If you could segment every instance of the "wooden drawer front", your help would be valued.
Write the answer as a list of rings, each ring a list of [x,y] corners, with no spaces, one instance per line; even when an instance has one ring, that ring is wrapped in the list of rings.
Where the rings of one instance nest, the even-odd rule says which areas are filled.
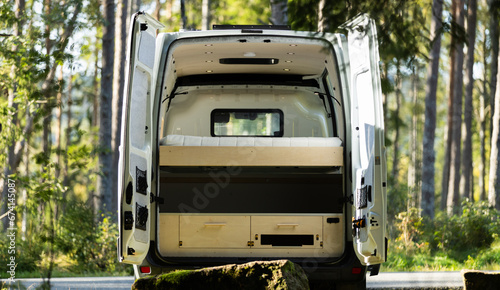
[[[292,247],[320,247],[320,243],[322,240],[322,228],[323,218],[320,216],[252,216],[251,236],[256,248],[259,247],[271,247],[275,246]]]
[[[181,248],[244,248],[248,247],[250,228],[250,216],[181,216],[179,228],[180,229],[179,238],[179,244]]]

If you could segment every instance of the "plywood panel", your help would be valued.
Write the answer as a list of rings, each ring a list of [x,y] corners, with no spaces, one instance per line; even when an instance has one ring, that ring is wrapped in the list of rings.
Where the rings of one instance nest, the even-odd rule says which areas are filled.
[[[300,166],[304,167],[343,166],[343,147],[255,147],[241,146],[235,147],[193,146],[160,146],[160,166]]]

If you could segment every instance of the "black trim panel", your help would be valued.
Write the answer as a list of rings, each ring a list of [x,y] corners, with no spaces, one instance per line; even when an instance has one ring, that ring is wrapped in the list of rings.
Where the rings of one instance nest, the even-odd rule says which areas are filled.
[[[176,82],[176,86],[219,85],[280,85],[291,86],[312,87],[319,88],[319,85],[317,81],[313,79],[308,79],[304,80],[302,75],[278,75],[256,74],[211,74],[207,75],[194,75],[179,77]]]

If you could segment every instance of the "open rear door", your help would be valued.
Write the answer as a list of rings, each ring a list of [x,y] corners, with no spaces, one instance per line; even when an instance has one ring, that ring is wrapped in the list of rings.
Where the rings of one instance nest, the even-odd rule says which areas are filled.
[[[350,76],[352,147],[352,166],[354,205],[353,212],[353,241],[355,250],[361,263],[368,265],[380,264],[386,260],[386,167],[382,97],[380,82],[378,45],[377,40],[375,22],[366,15],[362,15],[343,26],[349,31],[347,39],[350,68]]]
[[[142,262],[148,251],[150,242],[151,192],[152,168],[152,132],[152,104],[154,95],[153,74],[155,63],[156,33],[158,28],[163,26],[154,19],[144,13],[137,13],[132,17],[129,37],[122,121],[118,184],[119,222],[120,236],[118,242],[118,256],[120,261],[125,263],[138,264]]]

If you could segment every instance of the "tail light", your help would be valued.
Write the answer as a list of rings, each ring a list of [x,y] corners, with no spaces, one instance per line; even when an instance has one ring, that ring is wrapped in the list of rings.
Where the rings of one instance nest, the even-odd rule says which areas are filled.
[[[147,266],[141,266],[140,268],[140,272],[143,274],[151,274],[151,267]]]

